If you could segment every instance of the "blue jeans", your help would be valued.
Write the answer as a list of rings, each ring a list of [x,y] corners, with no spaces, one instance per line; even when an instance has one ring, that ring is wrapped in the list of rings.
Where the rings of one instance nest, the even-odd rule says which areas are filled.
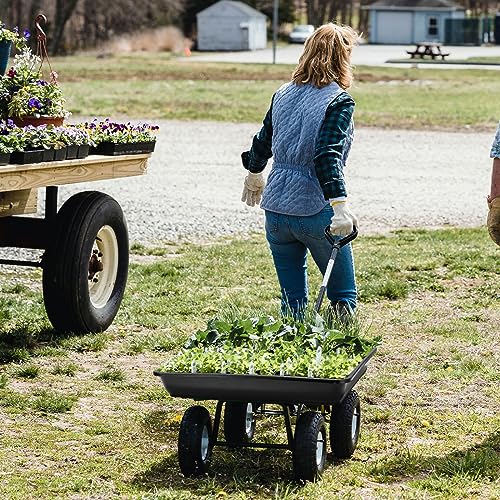
[[[282,297],[282,313],[291,313],[295,317],[300,316],[307,306],[308,296],[307,267],[307,249],[323,275],[331,253],[332,247],[324,235],[324,229],[330,224],[333,213],[331,205],[327,205],[320,212],[312,216],[292,216],[269,211],[265,211],[266,225],[266,237],[269,244],[281,289]],[[354,311],[357,297],[353,256],[351,244],[342,247],[336,258],[327,289],[327,296],[334,306],[343,301]]]

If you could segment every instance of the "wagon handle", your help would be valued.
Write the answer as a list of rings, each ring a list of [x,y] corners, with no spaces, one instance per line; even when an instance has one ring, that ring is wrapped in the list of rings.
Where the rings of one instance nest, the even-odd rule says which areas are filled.
[[[339,240],[335,239],[330,230],[329,224],[325,229],[325,237],[332,245],[332,251],[324,274],[323,279],[314,309],[318,314],[325,294],[336,257],[340,248],[344,246],[353,240],[359,235],[356,226],[353,226],[353,230],[350,234]]]

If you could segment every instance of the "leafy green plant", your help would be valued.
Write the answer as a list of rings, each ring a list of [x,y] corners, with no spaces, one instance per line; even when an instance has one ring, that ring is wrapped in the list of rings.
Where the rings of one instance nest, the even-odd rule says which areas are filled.
[[[307,376],[323,378],[342,378],[349,374],[372,349],[379,343],[380,339],[368,339],[363,337],[353,328],[342,330],[328,326],[321,320],[315,322],[297,321],[289,317],[277,319],[271,316],[261,316],[252,318],[238,319],[231,322],[215,318],[209,321],[206,329],[195,332],[188,340],[176,357],[161,369],[166,372],[191,372]]]
[[[25,48],[20,54],[14,57],[14,64],[0,80],[0,111],[3,116],[16,117],[32,116],[37,117],[45,116],[56,117],[67,117],[71,114],[65,109],[65,100],[57,81],[57,74],[52,70],[49,82],[43,78],[41,70],[42,61],[40,57],[32,53],[29,48]]]
[[[23,35],[20,35],[19,30],[17,26],[12,29],[8,29],[4,23],[0,20],[0,42],[9,42],[13,44],[18,48],[25,47],[26,43],[30,36],[30,32],[26,30],[23,33]]]

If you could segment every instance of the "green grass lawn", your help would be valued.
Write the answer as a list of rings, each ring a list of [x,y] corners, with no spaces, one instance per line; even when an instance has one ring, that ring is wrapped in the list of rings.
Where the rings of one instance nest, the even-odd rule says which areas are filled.
[[[153,54],[141,53],[99,59],[92,56],[78,56],[55,59],[52,63],[59,73],[60,81],[70,109],[75,115],[94,116],[124,116],[151,120],[160,119],[218,120],[236,122],[260,122],[268,108],[272,94],[280,85],[289,79],[294,66],[288,65],[212,63],[194,62],[184,58],[176,59],[166,54]],[[478,70],[447,70],[402,68],[358,67],[355,71],[356,81],[351,91],[357,102],[355,119],[358,125],[387,127],[492,130],[500,114],[500,102],[492,97],[500,94],[500,80],[496,71]]]
[[[360,298],[359,316],[371,335],[382,335],[383,343],[357,387],[362,401],[362,431],[358,448],[351,460],[330,462],[321,482],[299,486],[292,481],[291,454],[281,451],[215,449],[209,476],[197,479],[182,478],[177,467],[176,442],[182,412],[193,402],[171,398],[151,372],[176,353],[190,333],[227,308],[237,308],[243,316],[262,309],[276,314],[279,306],[279,291],[267,245],[261,235],[204,245],[180,244],[151,249],[138,242],[131,247],[133,257],[125,299],[113,326],[105,333],[77,336],[59,335],[51,329],[44,312],[39,271],[2,269],[0,293],[0,479],[0,498],[16,499],[35,498],[249,499],[362,498],[497,498],[500,487],[500,411],[498,326],[500,322],[498,250],[483,229],[450,229],[435,231],[400,231],[388,236],[359,237],[354,243]],[[258,436],[263,439],[284,438],[282,424],[273,420],[257,422]],[[313,296],[319,285],[320,275],[311,269],[311,288]]]

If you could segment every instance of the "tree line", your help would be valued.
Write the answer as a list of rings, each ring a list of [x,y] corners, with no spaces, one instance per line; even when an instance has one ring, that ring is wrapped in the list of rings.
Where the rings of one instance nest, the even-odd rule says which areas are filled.
[[[49,21],[43,28],[48,37],[48,49],[50,54],[62,54],[97,46],[113,37],[168,25],[178,26],[188,38],[196,38],[196,14],[219,0],[109,0],[105,2],[101,0],[0,0],[0,19],[9,27],[18,26],[22,29],[26,28],[34,32],[34,19],[42,11]],[[317,26],[325,22],[334,21],[353,26],[361,32],[368,33],[368,11],[363,8],[376,0],[279,0],[279,23],[289,23],[302,22]],[[454,0],[464,6],[471,16],[489,15],[500,10],[500,0]],[[241,0],[272,18],[274,0]]]

